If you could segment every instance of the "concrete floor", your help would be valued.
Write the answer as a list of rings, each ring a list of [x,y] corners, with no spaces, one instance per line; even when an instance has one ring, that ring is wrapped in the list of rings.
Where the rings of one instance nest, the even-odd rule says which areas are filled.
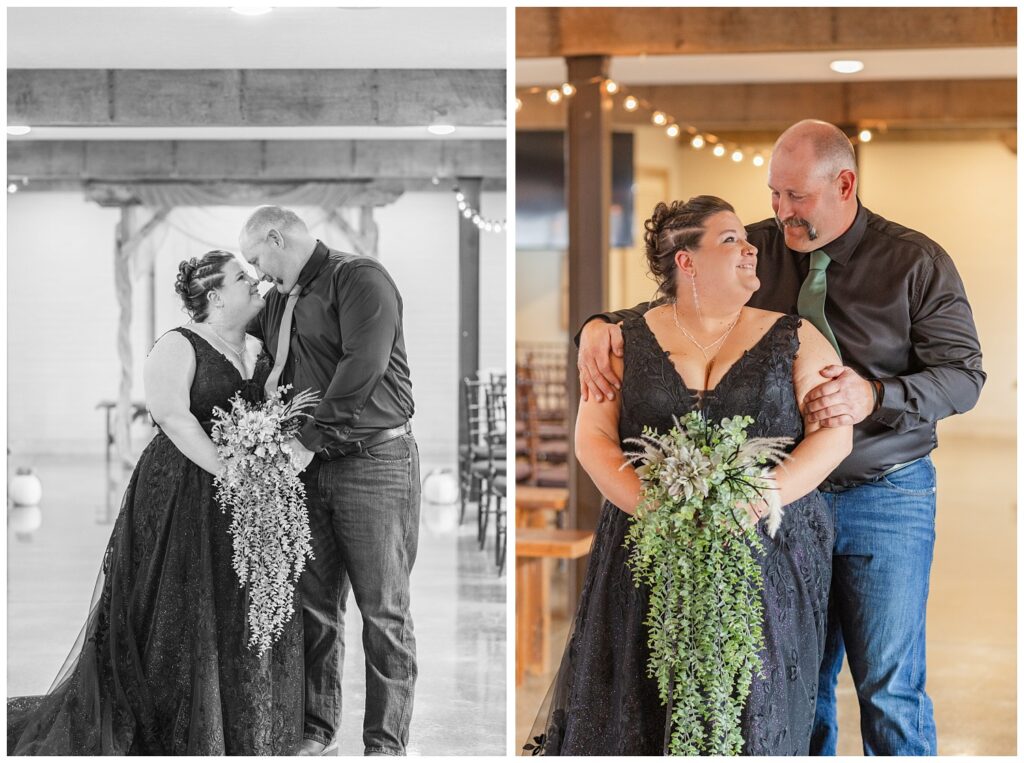
[[[937,536],[928,611],[928,691],[934,702],[940,755],[1015,755],[1017,750],[1016,545],[1016,451],[1013,443],[947,438],[933,456],[938,474]],[[848,670],[845,666],[838,687],[840,736],[838,751],[840,755],[862,755],[858,705]],[[551,677],[528,676],[517,692],[516,747],[526,739],[540,703],[549,686]],[[556,667],[564,645],[567,625],[563,613],[553,638]],[[556,603],[564,600],[564,594],[553,597]]]
[[[503,755],[506,749],[506,576],[499,576],[493,562],[493,538],[485,553],[477,549],[474,521],[457,527],[457,507],[423,504],[418,557],[412,580],[412,608],[415,625],[420,669],[408,751],[412,755]],[[102,457],[48,456],[12,458],[9,469],[30,463],[44,484],[41,527],[31,535],[19,537],[8,520],[7,696],[41,693],[48,688],[82,626],[111,525],[107,523],[105,467]],[[346,626],[347,652],[343,682],[344,702],[340,755],[362,755],[361,732],[365,685],[358,610],[352,601]],[[119,474],[110,490],[117,507],[122,489]]]

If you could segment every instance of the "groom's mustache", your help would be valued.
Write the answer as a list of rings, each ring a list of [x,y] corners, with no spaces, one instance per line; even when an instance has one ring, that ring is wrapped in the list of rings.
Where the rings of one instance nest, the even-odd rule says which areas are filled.
[[[780,231],[784,231],[784,227],[805,227],[807,230],[808,239],[812,241],[818,239],[818,234],[813,225],[803,218],[795,217],[791,217],[784,221],[780,219],[776,214],[775,221]]]

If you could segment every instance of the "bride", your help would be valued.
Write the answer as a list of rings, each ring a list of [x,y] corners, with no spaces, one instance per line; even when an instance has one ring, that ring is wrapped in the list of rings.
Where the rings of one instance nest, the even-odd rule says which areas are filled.
[[[645,425],[664,433],[673,427],[673,418],[699,408],[710,422],[741,414],[753,417],[750,437],[792,437],[797,443],[784,465],[775,469],[775,482],[786,513],[774,538],[757,526],[763,552],[756,555],[764,579],[762,675],[755,675],[740,721],[745,755],[807,755],[814,712],[818,670],[823,648],[834,526],[833,517],[815,488],[851,450],[852,427],[823,429],[802,419],[804,395],[820,382],[819,369],[839,362],[835,352],[818,330],[798,317],[744,306],[758,287],[755,248],[745,240],[745,229],[727,201],[702,195],[683,203],[659,204],[644,228],[649,268],[669,302],[623,324],[624,356],[612,359],[623,385],[615,401],[598,402],[593,396],[579,407],[575,453],[605,498],[569,643],[528,748],[535,754],[580,755],[661,755],[666,737],[666,710],[659,698],[657,682],[648,676],[647,591],[634,585],[623,543],[642,489],[635,471],[623,468],[623,440],[639,436]],[[766,506],[747,506],[752,519],[758,521]]]
[[[176,289],[193,321],[160,337],[146,361],[144,373],[148,407],[160,430],[142,454],[130,480],[106,551],[93,605],[77,644],[47,695],[8,700],[8,755],[122,755],[293,754],[301,743],[303,720],[303,662],[301,617],[292,616],[274,647],[261,656],[247,648],[245,632],[247,601],[232,565],[230,519],[215,502],[213,476],[222,468],[209,434],[213,407],[228,409],[236,392],[253,402],[261,398],[271,364],[259,341],[245,333],[245,327],[264,305],[254,280],[244,272],[240,259],[227,252],[214,251],[180,264]]]

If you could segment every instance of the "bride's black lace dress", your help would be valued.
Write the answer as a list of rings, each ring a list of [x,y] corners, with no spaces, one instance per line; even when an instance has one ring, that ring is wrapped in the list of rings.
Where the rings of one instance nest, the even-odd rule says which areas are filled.
[[[526,749],[538,755],[661,755],[665,745],[666,709],[660,701],[655,680],[647,677],[646,590],[636,588],[626,563],[627,551],[623,545],[631,517],[606,501],[598,526],[575,620],[560,669]],[[821,495],[815,492],[786,506],[782,525],[773,540],[758,526],[765,553],[759,558],[764,580],[764,628],[763,677],[756,677],[741,720],[745,755],[807,755],[815,706],[818,668],[822,656],[834,529]],[[642,317],[623,323],[624,364],[619,431],[620,440],[638,436],[645,424],[667,432],[673,425],[672,414],[681,415],[699,406],[712,422],[736,415],[752,415],[749,435],[803,437],[803,424],[795,401],[792,366],[798,346],[799,317],[783,316],[752,349],[743,355],[715,388],[703,394],[688,389]]]
[[[292,617],[274,648],[260,657],[246,647],[246,596],[233,569],[229,518],[216,503],[212,476],[185,457],[161,431],[145,449],[132,475],[105,554],[95,600],[79,640],[47,695],[8,700],[8,754],[57,755],[118,755],[293,754],[301,743],[303,714],[303,662],[301,617]],[[214,406],[226,408],[236,391],[252,402],[262,398],[262,386],[271,368],[268,355],[260,354],[253,379],[244,381],[232,364],[198,335],[186,329],[176,329],[191,342],[197,359],[190,401],[191,411],[208,431]]]

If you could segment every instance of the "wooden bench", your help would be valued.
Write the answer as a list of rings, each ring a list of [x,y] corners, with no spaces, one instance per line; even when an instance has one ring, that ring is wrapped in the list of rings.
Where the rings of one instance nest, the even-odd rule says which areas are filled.
[[[516,527],[516,565],[517,583],[516,606],[516,686],[520,685],[525,673],[546,674],[550,669],[550,641],[551,615],[547,566],[550,559],[576,559],[589,555],[594,535],[593,531]]]
[[[564,488],[549,488],[524,485],[517,485],[515,494],[516,500],[516,523],[517,527],[541,528],[547,526],[547,512],[560,512],[565,510],[568,504],[569,492]]]

